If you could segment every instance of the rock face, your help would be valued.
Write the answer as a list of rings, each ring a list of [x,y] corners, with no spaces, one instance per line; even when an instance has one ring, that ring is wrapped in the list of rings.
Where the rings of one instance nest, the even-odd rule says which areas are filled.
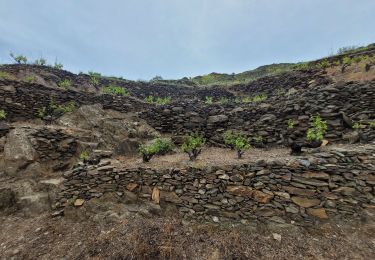
[[[16,201],[14,192],[11,189],[7,188],[0,188],[0,210],[4,210],[4,209],[13,207],[14,206]]]
[[[304,160],[309,162],[308,167],[300,163],[298,158],[285,164],[271,160],[266,162],[262,160],[252,164],[215,166],[199,168],[171,169],[151,169],[147,168],[119,169],[111,165],[99,166],[87,165],[76,168],[64,174],[65,180],[64,185],[57,197],[56,204],[58,208],[66,206],[69,202],[78,199],[89,201],[94,198],[100,197],[107,193],[115,193],[126,200],[130,197],[132,202],[151,201],[163,209],[172,204],[184,218],[214,221],[226,219],[276,219],[282,222],[288,219],[297,221],[310,220],[314,218],[323,220],[336,215],[350,215],[359,216],[364,208],[375,206],[375,198],[373,194],[375,182],[375,145],[364,145],[361,150],[332,148],[324,152],[315,151],[312,155]]]
[[[7,136],[6,142],[4,148],[4,152],[5,172],[9,174],[14,174],[20,169],[24,169],[34,161],[36,157],[36,152],[31,143],[29,139],[29,134],[27,130],[23,129],[13,129]]]

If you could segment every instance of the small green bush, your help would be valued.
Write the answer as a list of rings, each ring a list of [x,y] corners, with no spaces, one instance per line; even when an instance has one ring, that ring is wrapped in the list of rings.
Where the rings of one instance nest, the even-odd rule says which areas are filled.
[[[364,127],[360,122],[357,122],[353,124],[352,128],[357,130],[360,129]]]
[[[260,135],[256,135],[254,138],[256,144],[263,144],[263,137]]]
[[[47,111],[46,107],[41,107],[43,108],[38,108],[37,114],[37,118],[38,117],[42,119],[46,116],[46,111],[47,113],[46,109]]]
[[[195,160],[201,152],[201,148],[204,144],[205,143],[205,139],[201,136],[197,134],[193,134],[188,136],[185,141],[182,145],[181,147],[182,151],[188,154],[190,160]]]
[[[5,119],[7,115],[6,111],[4,110],[0,110],[0,120]]]
[[[21,64],[26,64],[27,62],[27,57],[23,55],[15,55],[12,53],[10,53],[10,55],[14,60],[16,63]]]
[[[145,100],[145,102],[152,104],[154,103],[154,97],[151,95],[147,96],[144,100]]]
[[[58,83],[58,86],[65,89],[69,89],[71,86],[71,80],[67,79],[65,79],[61,81]]]
[[[241,102],[244,103],[248,103],[252,102],[252,99],[250,97],[246,96],[242,98]]]
[[[373,121],[369,123],[369,127],[371,128],[375,128],[375,121]]]
[[[53,66],[53,68],[58,69],[62,69],[63,68],[63,64],[61,63],[55,62]]]
[[[205,104],[211,105],[212,103],[213,105],[213,97],[207,96],[205,98]]]
[[[89,153],[85,150],[81,152],[79,156],[80,160],[82,160],[84,162],[88,160],[89,158]]]
[[[95,86],[99,85],[99,77],[92,75],[90,77],[90,83]]]
[[[76,105],[74,101],[71,101],[66,104],[59,105],[54,102],[54,100],[51,100],[50,103],[50,107],[54,112],[59,113],[63,113],[63,114],[71,112],[75,109]]]
[[[324,60],[317,64],[317,65],[319,68],[324,69],[328,68],[330,65],[329,61],[328,60]]]
[[[12,77],[9,73],[2,71],[0,71],[0,79],[3,79],[8,80],[12,78]]]
[[[288,127],[288,129],[293,129],[294,127],[294,121],[291,119],[289,119],[287,123]]]
[[[312,141],[322,141],[326,132],[327,132],[327,125],[326,121],[322,120],[322,119],[318,113],[316,116],[311,117],[311,121],[312,127],[308,129],[307,134],[307,140]]]
[[[171,98],[170,96],[168,97],[163,97],[165,98],[161,97],[157,97],[155,103],[159,105],[165,105],[171,103]]]
[[[253,97],[252,101],[255,102],[261,102],[267,99],[267,95],[263,94],[259,94],[261,95],[255,95],[257,96]]]
[[[236,132],[232,131],[234,130],[229,130],[224,133],[224,140],[225,144],[229,146],[237,151],[237,155],[238,159],[242,158],[243,153],[251,147],[248,140],[243,134]]]
[[[26,76],[24,79],[24,81],[28,83],[32,83],[35,82],[36,78],[34,75],[28,75],[30,76]]]
[[[101,73],[96,72],[92,71],[88,71],[88,74],[91,76],[97,77],[101,77]]]
[[[125,89],[119,86],[113,85],[108,85],[110,86],[103,87],[102,90],[103,93],[106,94],[118,95],[127,96],[129,95],[129,92]]]
[[[225,97],[220,97],[219,102],[219,103],[225,105],[223,104],[228,104],[229,103],[229,99]]]
[[[35,60],[34,64],[37,65],[45,66],[47,64],[47,60],[45,58],[41,57],[41,58]]]
[[[169,139],[163,139],[157,138],[147,145],[143,144],[139,146],[139,151],[142,156],[143,163],[144,162],[149,162],[154,155],[163,155],[171,151],[174,147],[174,146],[173,142]]]

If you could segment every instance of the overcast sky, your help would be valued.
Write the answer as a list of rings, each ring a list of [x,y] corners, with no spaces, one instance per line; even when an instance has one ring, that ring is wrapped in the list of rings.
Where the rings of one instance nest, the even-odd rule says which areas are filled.
[[[156,75],[160,75],[164,78],[178,78],[206,74],[211,72],[236,73],[270,63],[293,62],[315,59],[328,55],[336,51],[339,47],[351,45],[366,45],[375,41],[375,0],[0,0],[0,63],[10,63],[9,52],[25,55],[33,60],[42,56],[52,62],[56,59],[64,64],[65,69],[75,72],[92,70],[108,75],[123,76],[130,79],[149,79]]]

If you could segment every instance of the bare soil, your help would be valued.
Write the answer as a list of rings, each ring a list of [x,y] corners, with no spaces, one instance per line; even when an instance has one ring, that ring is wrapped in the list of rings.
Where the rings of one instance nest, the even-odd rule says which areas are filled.
[[[65,217],[52,218],[47,214],[32,218],[24,218],[16,216],[0,217],[1,226],[0,235],[0,259],[7,259],[179,259],[351,259],[375,259],[375,226],[373,222],[348,221],[337,223],[321,223],[314,227],[300,227],[289,224],[269,224],[251,223],[244,225],[186,223],[180,219],[168,218],[157,218],[148,219],[140,217],[132,217],[108,220],[91,218],[86,220],[78,220]]]

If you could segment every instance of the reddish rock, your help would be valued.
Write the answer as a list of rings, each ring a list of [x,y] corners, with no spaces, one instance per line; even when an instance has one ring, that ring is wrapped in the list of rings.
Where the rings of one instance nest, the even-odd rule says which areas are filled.
[[[328,180],[329,178],[329,174],[322,172],[306,172],[302,174],[302,177],[310,179],[312,178],[317,179],[321,179]]]
[[[240,196],[251,198],[253,194],[253,189],[249,187],[243,186],[228,186],[226,190],[229,193]]]
[[[134,183],[128,183],[126,186],[126,188],[130,191],[131,191],[135,190],[138,186],[138,184]]]
[[[320,200],[316,199],[312,199],[301,197],[292,197],[292,201],[299,206],[306,208],[307,208],[319,205],[320,204]]]
[[[270,200],[275,196],[256,190],[253,191],[253,196],[254,200],[255,200],[261,203],[265,204],[270,202]]]
[[[326,212],[324,208],[319,208],[313,209],[309,208],[308,210],[307,208],[307,213],[312,216],[322,219],[328,219],[328,214],[327,216]]]
[[[283,189],[289,193],[291,194],[305,196],[309,197],[314,196],[315,192],[314,190],[307,189],[303,189],[290,186],[283,186]]]

